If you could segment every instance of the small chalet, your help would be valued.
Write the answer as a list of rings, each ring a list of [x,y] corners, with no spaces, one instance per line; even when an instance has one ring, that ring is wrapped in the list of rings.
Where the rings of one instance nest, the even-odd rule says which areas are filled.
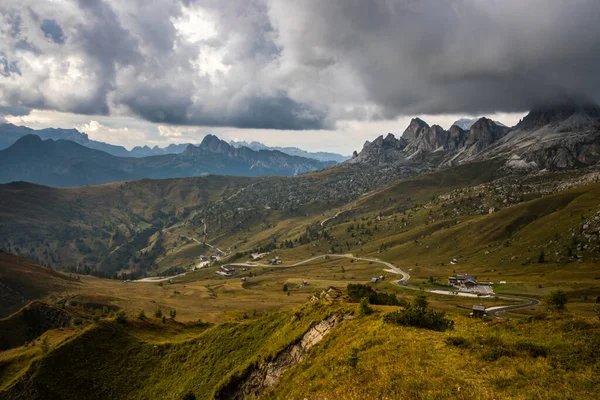
[[[277,256],[276,257],[271,259],[270,262],[270,264],[274,265],[278,265],[282,264],[282,260]]]
[[[487,316],[486,309],[487,308],[483,305],[475,305],[472,307],[472,311],[470,315],[472,317],[474,317],[479,318]]]
[[[476,277],[474,276],[463,274],[457,274],[457,275],[453,277],[449,277],[448,280],[449,284],[455,286],[461,286],[472,287],[477,285]]]

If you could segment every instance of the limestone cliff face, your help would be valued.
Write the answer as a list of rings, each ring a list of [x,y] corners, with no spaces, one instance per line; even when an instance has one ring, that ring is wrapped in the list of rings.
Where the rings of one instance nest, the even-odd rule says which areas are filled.
[[[455,124],[447,131],[436,125],[430,126],[419,118],[413,118],[399,140],[389,133],[385,139],[381,136],[372,142],[366,142],[361,152],[355,153],[349,163],[370,167],[384,165],[408,165],[418,168],[428,166],[441,167],[500,157],[513,161],[508,165],[525,165],[540,168],[570,168],[594,164],[600,161],[600,109],[590,106],[564,105],[549,107],[533,110],[513,129],[486,118],[480,118],[466,130]],[[516,164],[514,160],[523,160]]]
[[[393,134],[388,134],[386,137],[380,136],[372,142],[366,141],[360,153],[353,154],[353,157],[347,162],[351,164],[378,165],[390,163],[394,163],[404,158],[403,151],[407,145],[407,142],[404,138],[396,139]]]
[[[290,345],[278,354],[270,361],[266,361],[250,368],[240,377],[231,381],[215,394],[215,399],[235,399],[257,398],[267,389],[277,384],[279,380],[285,371],[301,362],[306,356],[309,350],[318,343],[341,322],[345,317],[338,314],[333,314],[310,328],[300,339]]]

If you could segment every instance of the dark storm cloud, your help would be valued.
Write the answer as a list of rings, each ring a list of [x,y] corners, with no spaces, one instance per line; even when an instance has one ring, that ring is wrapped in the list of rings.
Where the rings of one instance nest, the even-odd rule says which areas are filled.
[[[30,0],[7,0],[0,5],[0,22],[8,28],[0,32],[0,75],[0,102],[86,114],[131,113],[149,121],[174,124],[284,129],[317,129],[332,126],[337,120],[391,118],[409,114],[464,113],[475,114],[499,111],[524,111],[533,106],[575,96],[600,101],[600,2],[596,0],[370,0],[230,0],[155,0],[150,7],[145,0],[83,0],[61,3]]]
[[[281,19],[285,15],[303,15],[303,18],[292,19],[289,25],[281,23],[280,29],[306,33],[302,35],[282,35],[282,46],[302,55],[297,60],[310,67],[320,53],[327,55],[328,64],[349,68],[365,88],[367,99],[380,106],[384,117],[392,117],[404,113],[433,113],[509,111],[525,110],[552,97],[586,95],[596,101],[600,100],[600,36],[600,2],[596,0],[559,1],[555,0],[489,0],[356,1],[336,0],[324,2],[320,1],[286,2],[277,0],[276,17]]]
[[[63,44],[65,39],[64,34],[62,28],[58,25],[56,21],[52,19],[45,19],[42,23],[40,27],[45,36],[49,38],[58,44]]]

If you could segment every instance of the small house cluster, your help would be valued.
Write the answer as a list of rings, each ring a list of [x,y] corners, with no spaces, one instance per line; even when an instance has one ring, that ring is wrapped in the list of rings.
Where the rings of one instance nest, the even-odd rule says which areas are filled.
[[[278,265],[282,264],[282,260],[277,256],[273,258],[268,262],[273,265]]]
[[[472,289],[478,285],[478,283],[475,276],[463,274],[458,274],[455,276],[448,278],[448,283],[453,286],[457,287],[462,288]]]
[[[378,276],[380,277],[375,277],[371,278],[371,283],[376,283],[380,281],[384,280],[384,276]]]

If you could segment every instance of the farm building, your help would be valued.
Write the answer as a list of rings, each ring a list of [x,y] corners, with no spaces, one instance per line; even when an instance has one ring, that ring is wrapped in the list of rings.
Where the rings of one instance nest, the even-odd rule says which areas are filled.
[[[475,305],[472,307],[472,311],[470,315],[470,316],[474,317],[479,318],[487,316],[486,309],[487,308],[483,305]]]

